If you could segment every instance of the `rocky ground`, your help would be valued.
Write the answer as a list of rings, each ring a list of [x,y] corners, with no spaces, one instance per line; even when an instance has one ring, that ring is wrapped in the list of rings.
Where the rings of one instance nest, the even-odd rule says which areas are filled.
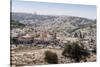
[[[75,61],[70,59],[71,58],[64,57],[62,54],[63,49],[59,49],[55,48],[57,49],[53,48],[44,48],[40,49],[42,48],[36,48],[38,49],[34,48],[30,47],[32,48],[24,48],[22,49],[21,47],[19,48],[12,49],[11,54],[11,66],[14,67],[18,67],[23,66],[21,67],[28,66],[41,65],[45,65],[43,64],[47,65],[48,64],[44,59],[45,55],[44,52],[48,50],[53,52],[57,54],[58,58],[58,64],[73,63],[75,63]],[[96,55],[94,54],[91,55],[86,58],[87,61],[91,62],[96,61]],[[81,60],[81,62],[86,62],[83,60]]]

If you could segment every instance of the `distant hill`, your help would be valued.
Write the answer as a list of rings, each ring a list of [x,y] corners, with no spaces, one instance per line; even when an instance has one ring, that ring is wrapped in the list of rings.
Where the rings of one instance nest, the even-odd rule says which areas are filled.
[[[45,28],[47,30],[55,31],[56,32],[65,34],[70,33],[72,33],[78,30],[82,30],[85,29],[86,31],[87,32],[91,30],[93,30],[89,28],[91,27],[95,28],[94,29],[93,33],[94,32],[96,31],[96,20],[94,20],[86,18],[81,17],[69,16],[64,16],[58,15],[60,16],[56,15],[38,15],[34,14],[22,13],[16,13],[12,12],[11,14],[12,20],[13,20],[15,21],[11,23],[13,24],[11,24],[13,28],[18,27],[18,28],[23,27],[26,25],[27,27],[25,28],[27,28],[31,29],[29,28],[36,29],[38,31],[39,31],[43,28],[44,29]],[[23,29],[25,30],[27,29]]]

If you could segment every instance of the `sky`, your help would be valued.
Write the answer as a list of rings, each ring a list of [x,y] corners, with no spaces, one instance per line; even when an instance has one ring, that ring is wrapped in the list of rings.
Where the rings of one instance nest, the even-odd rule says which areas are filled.
[[[96,16],[97,12],[96,5],[84,5],[74,4],[70,4],[64,3],[66,4],[62,3],[51,3],[41,2],[27,1],[13,0],[12,1],[12,10],[10,11],[14,12],[29,13],[35,13],[43,15],[65,15],[72,16],[83,17],[91,19],[96,19],[97,18],[97,14]]]

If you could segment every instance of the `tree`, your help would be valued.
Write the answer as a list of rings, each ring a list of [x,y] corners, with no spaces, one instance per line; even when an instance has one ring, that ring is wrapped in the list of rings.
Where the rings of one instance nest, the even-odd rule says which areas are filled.
[[[64,52],[63,50],[62,55],[65,55],[63,56],[68,57],[75,60],[75,62],[81,62],[79,61],[83,58],[81,57],[87,57],[89,54],[87,50],[85,49],[80,45],[79,44],[78,42],[69,43],[71,42],[65,44]]]

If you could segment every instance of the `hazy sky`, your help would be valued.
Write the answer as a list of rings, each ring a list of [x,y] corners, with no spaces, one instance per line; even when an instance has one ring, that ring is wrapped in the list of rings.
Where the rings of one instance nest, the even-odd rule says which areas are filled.
[[[94,5],[82,5],[72,4],[68,4],[54,3],[48,3],[40,2],[26,1],[12,0],[12,12],[19,12],[28,13],[32,13],[36,12],[37,14],[48,15],[68,15],[72,16],[85,17],[91,19],[96,19],[96,14],[97,10],[96,12],[96,6]]]

